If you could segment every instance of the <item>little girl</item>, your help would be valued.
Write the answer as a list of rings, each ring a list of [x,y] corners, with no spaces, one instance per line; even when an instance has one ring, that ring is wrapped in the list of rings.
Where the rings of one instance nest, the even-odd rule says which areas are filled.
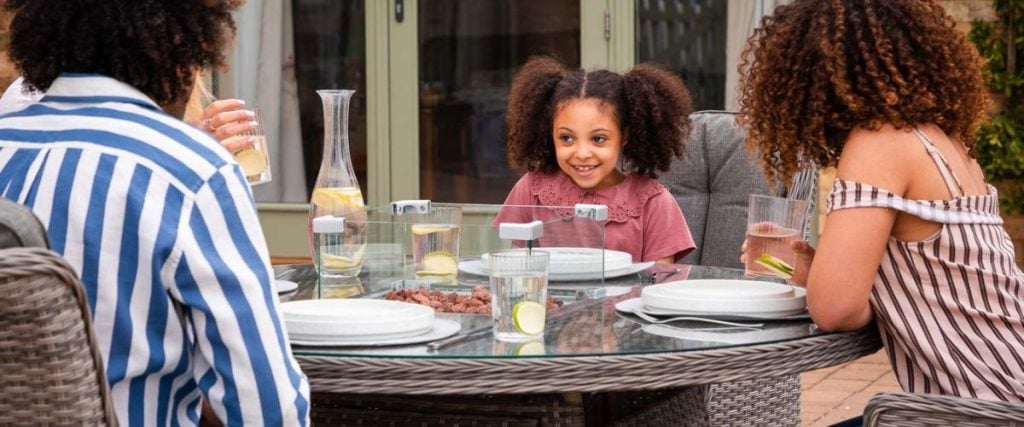
[[[527,62],[513,80],[508,102],[507,129],[507,150],[511,166],[525,168],[527,172],[512,189],[494,222],[528,222],[539,219],[532,210],[510,207],[514,205],[570,207],[580,203],[606,205],[609,209],[604,238],[604,248],[631,253],[634,262],[674,263],[694,249],[694,243],[680,208],[666,188],[654,180],[657,171],[667,171],[674,158],[680,157],[691,126],[688,116],[692,109],[689,95],[681,80],[671,73],[649,65],[640,65],[622,75],[606,70],[570,70],[551,58],[534,58]],[[540,246],[553,246],[542,237]],[[559,210],[558,215],[573,215]]]

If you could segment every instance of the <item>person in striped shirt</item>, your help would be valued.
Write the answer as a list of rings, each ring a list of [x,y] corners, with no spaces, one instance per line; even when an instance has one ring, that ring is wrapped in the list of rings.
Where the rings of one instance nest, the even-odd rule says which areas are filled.
[[[741,109],[750,137],[770,175],[786,179],[799,168],[798,159],[812,159],[821,164],[837,166],[837,178],[827,200],[828,216],[816,250],[801,241],[792,245],[802,256],[792,280],[808,287],[808,309],[817,326],[825,330],[855,330],[876,320],[893,369],[904,391],[1019,402],[1024,401],[1024,274],[1015,262],[1013,243],[1002,225],[995,188],[986,183],[973,151],[975,134],[989,103],[979,55],[941,6],[932,0],[798,0],[776,9],[752,37],[745,53],[741,84]]]
[[[309,386],[290,350],[282,322],[266,245],[248,185],[234,159],[207,134],[179,120],[198,70],[223,64],[223,50],[234,35],[231,12],[241,2],[221,0],[8,0],[2,4],[12,15],[9,53],[31,87],[46,90],[39,102],[0,118],[0,196],[28,205],[47,227],[52,246],[78,271],[86,290],[118,417],[124,425],[197,425],[202,398],[208,399],[217,416],[228,425],[307,425],[309,408]]]

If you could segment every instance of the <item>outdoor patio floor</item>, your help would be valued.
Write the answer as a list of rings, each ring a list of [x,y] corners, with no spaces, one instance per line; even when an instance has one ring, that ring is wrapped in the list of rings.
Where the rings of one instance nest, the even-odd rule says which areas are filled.
[[[899,391],[900,388],[884,353],[880,351],[876,353],[842,365],[806,372],[801,375],[801,413],[802,425],[808,427],[828,426],[832,424],[861,414],[870,399],[877,393]]]

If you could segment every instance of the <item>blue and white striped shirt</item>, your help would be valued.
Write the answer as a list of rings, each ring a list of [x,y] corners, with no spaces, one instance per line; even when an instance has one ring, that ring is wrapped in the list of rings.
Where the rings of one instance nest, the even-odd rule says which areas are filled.
[[[40,102],[20,111],[0,116],[0,195],[29,206],[47,227],[51,243],[78,272],[85,287],[118,418],[125,425],[186,425],[198,423],[201,395],[207,395],[216,413],[230,425],[307,425],[309,386],[291,353],[283,328],[265,241],[257,218],[251,192],[237,164],[210,136],[165,113],[140,91],[110,78],[93,75],[61,75]]]

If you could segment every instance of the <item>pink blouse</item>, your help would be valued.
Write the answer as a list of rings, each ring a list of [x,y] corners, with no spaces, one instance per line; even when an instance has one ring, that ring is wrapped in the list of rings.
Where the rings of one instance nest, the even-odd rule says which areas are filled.
[[[647,177],[629,174],[624,181],[612,187],[601,190],[585,190],[576,185],[568,176],[559,171],[551,174],[531,172],[523,176],[510,192],[501,210],[493,222],[495,228],[499,222],[523,223],[538,220],[546,221],[556,217],[574,216],[573,206],[578,203],[608,205],[609,217],[605,225],[604,248],[631,253],[635,262],[654,261],[670,255],[677,262],[696,247],[678,204],[663,185]],[[552,227],[563,232],[558,235],[546,235],[540,239],[540,246],[594,246],[601,243],[593,231],[572,233],[557,227]],[[558,209],[540,208],[536,209],[511,207],[516,206],[566,207]],[[578,227],[586,227],[586,222],[580,221]]]

